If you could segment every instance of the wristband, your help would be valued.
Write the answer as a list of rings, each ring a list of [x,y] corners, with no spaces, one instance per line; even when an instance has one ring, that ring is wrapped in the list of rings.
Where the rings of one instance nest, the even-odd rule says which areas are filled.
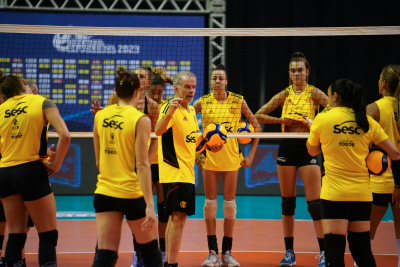
[[[392,160],[392,164],[391,166],[394,182],[395,183],[395,187],[398,186],[399,186],[400,189],[400,160]]]

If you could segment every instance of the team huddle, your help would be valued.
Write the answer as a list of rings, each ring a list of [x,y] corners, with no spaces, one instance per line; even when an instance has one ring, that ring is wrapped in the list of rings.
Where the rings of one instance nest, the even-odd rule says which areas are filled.
[[[96,163],[99,173],[93,202],[96,214],[97,240],[93,267],[109,267],[117,264],[123,217],[132,231],[134,251],[131,267],[178,267],[179,254],[183,231],[187,217],[195,214],[195,186],[194,163],[202,170],[205,194],[204,215],[209,252],[201,266],[210,267],[219,266],[236,267],[241,265],[232,255],[233,237],[237,208],[235,200],[239,168],[251,166],[260,139],[252,138],[250,153],[244,157],[237,138],[226,138],[226,132],[236,132],[242,125],[242,114],[247,119],[246,129],[261,133],[261,124],[281,124],[283,132],[309,132],[308,139],[285,138],[280,144],[277,159],[277,167],[282,199],[282,224],[286,251],[280,260],[279,266],[295,266],[294,233],[296,198],[296,176],[299,171],[305,190],[308,209],[313,222],[320,251],[315,266],[344,266],[344,253],[347,239],[356,266],[364,267],[377,266],[370,247],[378,226],[390,204],[392,208],[398,250],[400,254],[400,140],[398,119],[400,92],[400,65],[389,65],[383,68],[379,81],[380,100],[367,105],[362,87],[350,80],[342,79],[333,82],[325,93],[314,86],[308,84],[310,66],[303,53],[295,53],[289,63],[289,85],[253,114],[243,96],[227,91],[228,75],[223,65],[218,65],[211,73],[210,82],[212,92],[194,101],[197,79],[194,73],[182,71],[171,78],[165,70],[160,68],[140,67],[131,72],[119,67],[114,89],[104,109],[96,101],[92,103],[94,118],[93,140]],[[24,79],[0,73],[0,91],[4,102],[0,107],[0,136],[1,140],[0,193],[5,216],[0,216],[0,244],[2,248],[6,221],[9,232],[6,251],[0,266],[26,266],[23,251],[27,235],[28,214],[39,232],[39,266],[57,266],[56,249],[58,239],[55,199],[47,177],[58,171],[70,143],[70,135],[56,105],[51,101],[35,94]],[[365,162],[371,147],[384,151],[391,160],[391,169],[381,175],[370,175]],[[223,212],[224,218],[222,247],[220,255],[216,236],[217,194],[220,174],[223,182]],[[47,148],[47,130],[50,122],[59,136],[56,153]],[[175,96],[168,101],[162,100],[165,83],[173,84]],[[278,107],[282,107],[281,118],[268,115]],[[157,193],[157,217],[153,197],[153,187]],[[199,112],[204,132],[202,136],[197,118]],[[321,175],[321,151],[323,156],[324,176]],[[149,138],[152,131],[159,138]],[[200,149],[198,140],[202,140]]]

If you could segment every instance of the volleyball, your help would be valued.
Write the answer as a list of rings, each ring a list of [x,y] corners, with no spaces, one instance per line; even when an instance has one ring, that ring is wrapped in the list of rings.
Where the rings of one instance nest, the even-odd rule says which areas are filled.
[[[237,133],[244,133],[248,132],[249,133],[253,133],[254,131],[254,127],[250,124],[247,122],[240,122],[238,125],[237,129]],[[241,138],[237,138],[238,142],[238,143],[243,144],[247,144],[251,142],[252,140],[251,138],[247,137],[243,137]]]
[[[207,146],[206,140],[204,138],[201,132],[199,131],[197,131],[196,138],[196,154],[201,153]]]
[[[206,128],[203,135],[209,147],[215,145],[219,146],[225,143],[226,143],[227,137],[227,132],[225,128],[223,127],[218,123],[210,123]]]
[[[367,155],[366,161],[367,167],[370,174],[375,175],[382,175],[386,173],[391,167],[391,160],[389,156],[388,157],[386,153],[379,150],[375,150],[371,152]]]

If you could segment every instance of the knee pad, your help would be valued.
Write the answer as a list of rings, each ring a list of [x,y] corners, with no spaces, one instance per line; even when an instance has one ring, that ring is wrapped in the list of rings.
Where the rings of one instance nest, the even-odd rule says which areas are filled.
[[[330,234],[324,234],[324,239],[326,266],[344,267],[345,266],[344,261],[344,256],[346,244],[346,238],[344,235]]]
[[[205,202],[204,209],[203,207],[204,218],[207,219],[214,219],[216,218],[217,210],[217,200],[215,199],[206,199]]]
[[[224,200],[223,203],[224,218],[227,219],[235,219],[236,217],[237,209],[236,205],[235,200]]]
[[[321,220],[321,206],[319,198],[318,200],[311,201],[307,201],[308,207],[308,211],[310,214],[313,220],[314,221]]]
[[[161,202],[163,203],[157,203],[158,218],[159,222],[163,223],[167,223],[169,218],[169,216],[170,215],[166,214],[165,207],[165,202]]]
[[[156,239],[144,244],[137,243],[138,249],[140,253],[144,253],[148,251],[152,251],[153,250],[158,249],[158,240]]]
[[[362,233],[348,231],[348,235],[347,237],[350,251],[354,259],[358,266],[376,266],[376,264],[374,258],[372,254],[370,239],[370,231],[366,232],[360,232]]]
[[[7,242],[7,246],[8,246],[12,245],[14,249],[22,250],[24,248],[27,237],[27,234],[25,233],[10,233],[9,236],[9,238]]]
[[[160,249],[158,248],[158,244],[157,240],[154,240],[150,242],[145,244],[138,244],[141,251],[142,259],[143,266],[162,266],[162,255]]]
[[[39,236],[39,246],[44,244],[48,244],[53,246],[57,246],[58,236],[58,230],[51,230],[53,231],[43,232],[38,234]]]
[[[282,197],[282,201],[281,205],[282,209],[282,214],[286,216],[291,216],[295,214],[296,202],[296,197]]]
[[[118,257],[118,252],[116,251],[109,250],[103,249],[99,249],[98,252],[97,257],[92,266],[93,267],[106,267],[104,266],[110,267],[114,267],[116,264]]]

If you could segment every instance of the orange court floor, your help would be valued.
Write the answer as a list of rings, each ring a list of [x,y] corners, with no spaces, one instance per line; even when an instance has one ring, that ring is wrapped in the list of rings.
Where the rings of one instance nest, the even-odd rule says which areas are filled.
[[[281,220],[247,219],[237,219],[235,227],[232,252],[235,258],[242,266],[260,267],[279,266],[280,256],[284,254],[284,244],[282,231]],[[96,242],[96,225],[95,220],[58,220],[59,239],[57,248],[58,266],[62,267],[83,266],[91,266],[93,259]],[[180,247],[179,267],[200,267],[208,252],[205,228],[203,219],[188,219],[184,229],[182,243]],[[295,226],[295,236],[294,247],[298,266],[318,266],[318,261],[315,257],[320,254],[312,220],[297,220]],[[393,222],[382,222],[378,229],[372,248],[378,266],[386,267],[397,266],[397,253]],[[133,248],[131,232],[124,221],[122,230],[119,257],[116,267],[130,267],[132,258]],[[36,228],[32,228],[28,235],[26,246],[26,253],[27,267],[38,267],[38,238]],[[347,266],[353,266],[353,259],[346,248],[345,262]],[[217,219],[217,228],[222,233],[223,221],[222,219]],[[222,242],[222,234],[217,237],[220,249]]]

